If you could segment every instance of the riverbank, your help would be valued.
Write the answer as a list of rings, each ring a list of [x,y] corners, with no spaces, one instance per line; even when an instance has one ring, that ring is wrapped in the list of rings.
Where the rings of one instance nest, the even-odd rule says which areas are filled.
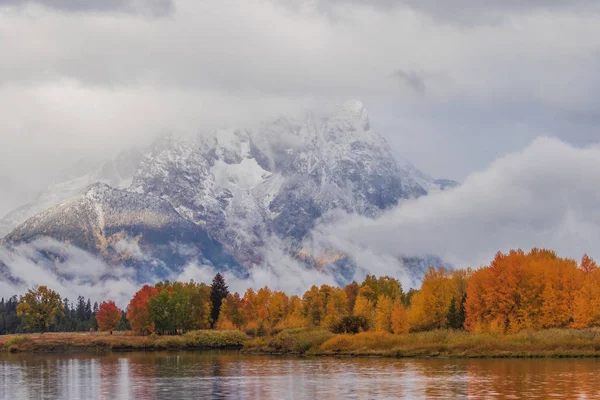
[[[45,353],[178,350],[237,349],[249,354],[363,357],[469,358],[600,357],[600,329],[556,329],[507,335],[475,334],[462,331],[441,330],[397,335],[380,332],[367,332],[354,335],[336,335],[324,329],[299,328],[284,330],[276,335],[251,339],[245,334],[236,330],[212,330],[194,331],[178,336],[137,336],[117,331],[113,336],[106,333],[55,333],[12,335],[0,336],[0,351],[11,352],[36,352]]]
[[[380,357],[428,357],[489,358],[576,357],[600,357],[600,329],[590,329],[581,330],[569,329],[555,329],[533,332],[523,332],[508,335],[476,334],[460,331],[443,330],[397,335],[379,332],[367,332],[354,335],[335,335],[325,330],[296,329],[283,331],[275,336],[250,340],[245,343],[242,351],[246,353],[265,354],[291,354],[317,356]]]
[[[93,352],[112,351],[136,351],[169,350],[216,349],[241,349],[244,343],[248,340],[248,336],[237,330],[204,330],[191,332],[178,336],[136,336],[117,331],[113,335],[98,332],[88,333],[53,333],[12,335],[0,336],[0,351],[15,352],[74,352],[89,351]]]

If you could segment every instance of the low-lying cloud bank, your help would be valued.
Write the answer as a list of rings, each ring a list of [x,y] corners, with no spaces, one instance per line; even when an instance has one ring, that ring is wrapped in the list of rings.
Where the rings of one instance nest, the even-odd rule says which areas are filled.
[[[7,297],[17,294],[23,294],[27,289],[39,285],[46,285],[71,301],[75,301],[78,295],[89,297],[94,301],[110,299],[115,300],[119,305],[124,307],[133,293],[137,290],[138,286],[134,281],[135,272],[133,268],[121,265],[113,266],[105,263],[87,252],[73,246],[50,239],[40,239],[31,243],[14,246],[0,246],[0,297]]]
[[[453,190],[406,202],[376,219],[345,215],[332,215],[326,224],[319,225],[313,233],[313,246],[320,248],[333,246],[353,255],[361,255],[366,249],[381,258],[433,254],[458,267],[478,267],[488,262],[496,252],[517,248],[545,247],[554,249],[564,256],[579,258],[586,252],[600,259],[600,251],[597,245],[600,241],[600,147],[577,148],[555,139],[540,137],[522,151],[497,159],[487,170],[469,176],[463,185]]]
[[[326,217],[315,229],[306,247],[316,255],[333,248],[345,252],[356,264],[354,279],[362,279],[366,273],[398,276],[406,287],[414,283],[398,258],[435,255],[457,267],[478,267],[489,262],[496,252],[517,248],[545,247],[554,249],[564,256],[580,258],[585,252],[600,260],[600,181],[600,147],[576,148],[555,139],[538,138],[524,150],[499,159],[486,170],[472,175],[458,188],[403,203],[376,219],[372,219],[336,212]],[[42,284],[47,285],[73,301],[80,294],[96,300],[113,299],[123,308],[141,284],[135,280],[135,270],[131,267],[109,265],[88,253],[69,245],[46,239],[27,244],[0,248],[0,297],[22,293],[29,287]],[[242,280],[231,274],[225,274],[231,290],[243,292],[248,287],[258,288],[264,285],[291,293],[300,294],[314,284],[336,284],[332,274],[309,269],[285,253],[283,245],[275,243],[266,253],[264,265],[251,269],[249,279]],[[217,271],[211,266],[191,264],[171,276],[173,280],[210,282]]]
[[[45,238],[27,244],[0,246],[0,297],[9,297],[16,294],[20,295],[30,288],[40,285],[45,285],[59,292],[63,298],[73,301],[80,295],[95,301],[113,300],[124,309],[133,295],[144,283],[153,284],[162,279],[152,272],[137,274],[135,268],[122,265],[109,265],[97,257],[74,246]],[[266,285],[273,289],[282,290],[291,294],[301,294],[313,284],[319,285],[323,284],[336,285],[333,276],[309,269],[277,247],[266,252],[264,265],[253,267],[247,279],[242,279],[229,272],[223,273],[231,291],[243,292],[250,287],[257,289]],[[213,266],[190,263],[179,272],[174,272],[167,278],[172,281],[191,281],[210,283],[218,271]],[[130,242],[121,241],[123,247],[129,243],[128,252],[135,247],[136,259],[145,261],[144,266],[152,265],[152,260],[145,254],[141,255],[139,246],[134,246]],[[145,282],[140,282],[137,278],[141,275],[147,277]]]

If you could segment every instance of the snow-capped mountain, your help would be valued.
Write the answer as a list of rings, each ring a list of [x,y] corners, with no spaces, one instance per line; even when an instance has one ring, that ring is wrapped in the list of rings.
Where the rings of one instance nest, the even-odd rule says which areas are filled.
[[[9,242],[28,241],[43,236],[50,236],[96,253],[106,252],[106,245],[125,236],[130,240],[139,236],[147,240],[145,249],[166,265],[172,261],[163,254],[168,243],[191,245],[200,237],[200,252],[207,242],[204,233],[246,268],[263,263],[265,251],[275,245],[298,259],[315,260],[319,255],[300,256],[304,240],[320,218],[335,209],[374,217],[402,200],[418,197],[456,185],[453,181],[432,179],[409,163],[398,164],[385,139],[372,129],[366,110],[359,101],[350,101],[326,115],[307,113],[300,118],[280,118],[255,130],[226,129],[185,139],[166,135],[149,147],[142,156],[138,153],[120,156],[115,160],[84,175],[74,176],[54,186],[35,203],[12,213],[0,225],[8,226],[54,204],[54,207],[28,220],[6,237]],[[114,190],[106,186],[96,186],[70,201],[58,204],[93,181],[99,181],[115,187],[127,187],[126,190]],[[228,260],[226,256],[205,259],[215,265]],[[183,237],[176,236],[173,226],[185,227]],[[114,247],[105,258],[109,260],[116,254]]]
[[[440,190],[440,185],[413,167],[403,169],[397,165],[385,140],[371,128],[366,111],[361,102],[353,101],[345,104],[329,115],[321,116],[309,113],[300,119],[281,118],[265,125],[255,132],[244,130],[221,130],[207,136],[201,135],[191,142],[167,137],[156,143],[143,159],[130,190],[159,197],[169,201],[182,215],[204,227],[243,263],[260,262],[260,247],[268,245],[269,237],[273,235],[285,240],[291,248],[298,246],[320,217],[328,211],[339,208],[364,215],[375,216],[385,209],[397,204],[399,200],[426,195],[430,189]]]
[[[162,199],[112,188],[102,183],[96,183],[71,200],[49,209],[29,219],[4,239],[8,244],[33,241],[43,236],[59,240],[100,256],[110,264],[121,263],[127,265],[136,265],[139,278],[165,276],[192,261],[243,272],[236,261],[198,225],[180,216],[168,202]]]
[[[129,187],[142,157],[142,152],[136,149],[119,152],[114,159],[99,163],[79,162],[61,173],[54,183],[38,194],[33,202],[23,205],[8,213],[0,222],[0,238],[6,235],[23,223],[29,218],[43,211],[75,196],[88,186],[98,182],[105,183],[116,188],[125,188]]]

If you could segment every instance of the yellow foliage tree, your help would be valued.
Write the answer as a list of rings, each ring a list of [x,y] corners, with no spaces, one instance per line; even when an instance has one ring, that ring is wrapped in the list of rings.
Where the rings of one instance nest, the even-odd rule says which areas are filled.
[[[369,327],[373,327],[375,324],[375,302],[371,299],[373,295],[373,291],[367,286],[360,288],[356,301],[353,312],[353,316],[360,316],[365,318],[367,322]]]
[[[394,300],[391,316],[391,328],[393,333],[397,334],[408,333],[410,329],[408,314],[404,305],[400,300]]]
[[[392,332],[392,323],[391,318],[392,316],[393,302],[392,298],[388,297],[387,295],[381,294],[378,298],[376,306],[375,317],[375,325],[376,331],[383,332]]]
[[[331,326],[345,316],[348,315],[348,299],[346,293],[343,289],[339,288],[331,288],[328,299],[326,309],[325,326]]]
[[[306,320],[303,315],[303,309],[302,300],[297,296],[295,295],[289,298],[288,312],[285,319],[280,325],[281,328],[296,328],[306,326],[307,324]]]
[[[412,297],[409,318],[411,326],[418,330],[423,330],[445,328],[447,324],[447,314],[452,300],[460,296],[456,284],[457,280],[450,271],[444,268],[430,268],[424,277],[421,289]]]
[[[50,289],[46,286],[39,286],[38,288],[29,290],[20,300],[17,306],[17,315],[24,319],[27,328],[41,332],[47,331],[50,325],[56,321],[56,317],[63,315],[63,304],[61,300],[60,294]]]

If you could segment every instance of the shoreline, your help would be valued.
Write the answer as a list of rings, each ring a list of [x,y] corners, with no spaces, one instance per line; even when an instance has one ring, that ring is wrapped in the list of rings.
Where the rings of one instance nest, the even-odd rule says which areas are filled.
[[[142,336],[126,334],[119,332],[113,335],[102,333],[88,333],[84,332],[68,333],[21,334],[0,336],[0,351],[10,353],[70,353],[93,352],[99,353],[114,352],[197,350],[240,350],[248,339],[247,335],[239,331],[224,331],[206,330],[189,332],[183,335],[173,336],[158,336],[154,335]]]
[[[242,352],[248,354],[284,354],[310,356],[402,358],[578,358],[600,358],[600,329],[591,328],[582,330],[568,329],[551,329],[540,331],[525,331],[507,335],[479,334],[462,331],[440,330],[396,335],[384,332],[366,332],[353,335],[345,334],[334,335],[324,330],[298,329],[285,330],[271,337],[252,339],[245,343]]]
[[[468,332],[443,330],[397,335],[380,332],[366,332],[353,335],[336,335],[322,329],[299,328],[284,330],[272,336],[252,338],[239,331],[220,331],[216,330],[194,331],[179,336],[136,336],[122,332],[112,335],[104,333],[61,333],[27,334],[0,336],[0,351],[7,353],[53,354],[172,351],[198,351],[227,350],[249,355],[350,358],[393,358],[444,359],[448,358],[465,359],[482,359],[583,358],[600,358],[600,329],[577,330],[571,329],[559,329],[531,332],[521,332],[509,335],[473,334]]]

